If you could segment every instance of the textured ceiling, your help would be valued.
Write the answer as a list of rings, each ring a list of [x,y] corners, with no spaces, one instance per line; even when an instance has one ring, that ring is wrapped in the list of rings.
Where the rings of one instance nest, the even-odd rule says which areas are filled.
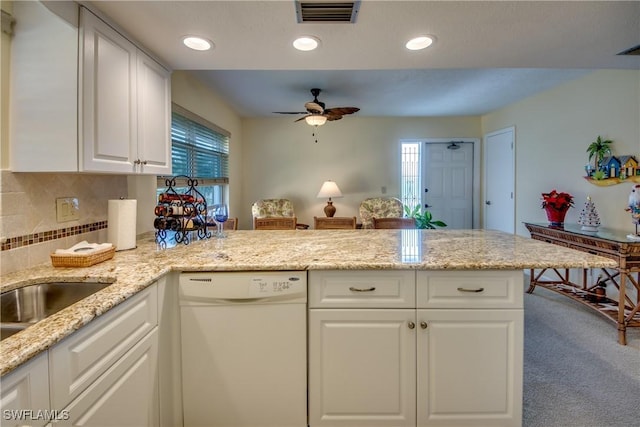
[[[640,56],[621,56],[616,54],[640,44],[640,1],[390,1],[362,0],[356,24],[297,24],[294,0],[261,1],[93,1],[89,6],[102,12],[174,70],[197,70],[202,80],[214,87],[243,117],[276,116],[272,111],[301,111],[305,102],[311,100],[309,89],[316,86],[323,90],[319,98],[329,106],[358,106],[360,116],[431,116],[484,114],[597,69],[640,69]],[[181,38],[189,33],[207,37],[215,43],[215,48],[207,52],[190,51],[182,46]],[[424,33],[434,35],[437,40],[433,47],[412,53],[402,47],[408,38]],[[321,39],[321,48],[312,52],[296,52],[290,44],[298,35],[313,35]]]

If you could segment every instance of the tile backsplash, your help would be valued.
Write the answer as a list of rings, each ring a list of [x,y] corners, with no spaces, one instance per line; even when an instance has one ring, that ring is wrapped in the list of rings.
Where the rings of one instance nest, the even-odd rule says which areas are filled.
[[[2,246],[0,253],[0,275],[27,268],[50,261],[49,255],[58,248],[67,248],[80,241],[101,242],[106,241],[107,210],[108,200],[127,196],[127,177],[119,175],[97,175],[50,173],[15,173],[8,171],[0,171],[0,239]],[[79,220],[59,223],[56,216],[56,199],[61,197],[76,197],[79,202]]]

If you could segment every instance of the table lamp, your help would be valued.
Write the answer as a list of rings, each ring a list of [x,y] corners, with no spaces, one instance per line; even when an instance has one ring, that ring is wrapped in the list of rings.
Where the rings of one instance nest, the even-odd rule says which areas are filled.
[[[336,183],[332,181],[325,181],[322,186],[316,198],[328,198],[328,204],[324,208],[325,215],[328,217],[333,217],[337,209],[333,206],[331,198],[335,198],[342,197],[342,193]]]

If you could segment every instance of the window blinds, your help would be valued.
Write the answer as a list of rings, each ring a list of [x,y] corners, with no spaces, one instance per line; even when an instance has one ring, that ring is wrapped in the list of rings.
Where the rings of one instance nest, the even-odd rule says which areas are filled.
[[[174,104],[172,110],[171,136],[172,140],[172,161],[173,175],[185,175],[193,178],[197,178],[203,183],[229,183],[229,167],[228,163],[230,134],[181,107]]]

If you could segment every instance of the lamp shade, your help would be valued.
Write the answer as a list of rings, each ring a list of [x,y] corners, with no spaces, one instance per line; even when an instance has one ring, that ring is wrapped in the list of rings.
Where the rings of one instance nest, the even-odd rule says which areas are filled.
[[[319,114],[311,114],[313,115],[306,116],[305,119],[306,123],[312,126],[319,126],[323,125],[327,121],[327,117]]]
[[[325,181],[322,186],[316,198],[337,198],[342,197],[342,193],[337,185],[334,181]]]

